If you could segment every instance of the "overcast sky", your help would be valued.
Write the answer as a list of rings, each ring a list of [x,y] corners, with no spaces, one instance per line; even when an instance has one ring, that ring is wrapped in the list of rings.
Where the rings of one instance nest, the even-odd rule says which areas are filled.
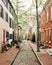
[[[18,1],[23,1],[20,5],[22,6],[23,4],[24,8],[20,8],[23,10],[21,11],[27,11],[31,5],[32,5],[31,9],[32,7],[31,12],[31,14],[36,15],[36,5],[35,0],[20,0]],[[46,1],[47,0],[42,0],[42,3],[38,8],[39,13],[41,13],[41,12]],[[29,25],[32,26],[33,26],[32,23],[33,21],[37,21],[35,20],[32,21],[30,17],[30,20]],[[15,9],[15,5],[16,3],[15,2],[18,0],[10,0],[13,1],[14,1],[13,5]],[[35,28],[34,30],[36,31],[36,30],[36,24],[34,28]],[[26,16],[24,19],[27,18]],[[33,5],[31,4],[33,3]],[[32,1],[33,1],[34,2],[32,2]],[[11,3],[12,3],[13,2],[11,2]],[[28,17],[29,17],[29,16],[28,15]],[[33,24],[34,24],[34,23],[33,22]]]
[[[19,0],[20,1],[24,1],[20,4],[24,6],[23,10],[27,11],[32,4],[32,1],[33,1],[34,7],[36,7],[34,2],[36,1],[34,0]],[[42,4],[40,5],[38,9],[39,13],[42,11],[44,3],[46,2],[46,0],[42,0]],[[32,11],[35,13],[36,8],[33,8]],[[17,0],[12,0],[10,1],[14,1],[15,4],[15,2]],[[12,5],[16,6],[14,4]]]

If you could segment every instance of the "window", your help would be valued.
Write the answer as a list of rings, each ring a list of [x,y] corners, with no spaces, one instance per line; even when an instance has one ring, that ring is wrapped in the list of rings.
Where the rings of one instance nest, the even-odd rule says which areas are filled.
[[[6,7],[8,8],[8,0],[2,0]]]
[[[15,13],[12,7],[11,9],[11,14],[13,15]]]
[[[48,22],[48,10],[46,14],[47,14],[47,24]]]
[[[47,29],[46,32],[46,40],[48,40],[49,35],[48,37],[49,34]]]
[[[51,7],[51,21],[52,19],[52,5]]]
[[[6,20],[8,23],[8,14],[6,12]]]
[[[0,4],[0,17],[4,18],[3,17],[3,8]]]
[[[10,39],[14,38],[13,37],[12,33],[11,35],[10,33]]]
[[[8,9],[8,0],[6,0],[6,6]]]
[[[13,28],[13,21],[11,19],[11,28]]]
[[[10,22],[9,26],[11,27],[11,19],[10,17]]]
[[[14,22],[12,20],[12,27],[14,30]]]
[[[6,38],[10,37],[9,36],[9,32],[7,30],[6,34]]]
[[[10,4],[9,5],[9,10],[11,14],[13,11],[13,10]]]
[[[5,5],[6,5],[6,1],[8,0],[2,0]]]
[[[14,24],[11,18],[10,19],[10,24],[9,24],[11,28],[14,28]]]
[[[9,3],[9,10],[11,13],[11,7]]]

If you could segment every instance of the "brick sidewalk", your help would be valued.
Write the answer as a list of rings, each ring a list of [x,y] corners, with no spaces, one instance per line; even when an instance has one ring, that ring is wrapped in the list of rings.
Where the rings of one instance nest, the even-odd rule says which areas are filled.
[[[44,65],[52,65],[52,56],[51,56],[46,53],[40,53],[42,54],[37,54],[40,60],[43,64]]]
[[[0,65],[8,65],[12,62],[19,51],[19,49],[16,49],[14,45],[13,47],[6,52],[4,53],[0,53]]]
[[[41,64],[42,65],[52,65],[52,56],[48,54],[45,50],[46,49],[41,49],[41,51],[39,52],[37,52],[36,42],[35,44],[32,44],[29,40],[29,43],[36,55],[38,59]]]

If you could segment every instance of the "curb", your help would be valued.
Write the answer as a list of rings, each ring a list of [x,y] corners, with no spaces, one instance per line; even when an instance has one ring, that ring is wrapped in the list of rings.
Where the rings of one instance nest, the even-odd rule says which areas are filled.
[[[39,58],[36,52],[32,49],[32,50],[36,57],[40,65],[44,65],[43,64]]]
[[[39,58],[37,54],[33,49],[31,45],[29,44],[32,49],[32,50],[36,57],[40,65],[44,65],[40,59]]]
[[[14,58],[10,63],[9,65],[13,65],[14,62],[16,58],[20,51],[21,50],[19,50]]]
[[[42,65],[44,65],[38,56],[36,52],[35,53],[38,59],[41,64]]]

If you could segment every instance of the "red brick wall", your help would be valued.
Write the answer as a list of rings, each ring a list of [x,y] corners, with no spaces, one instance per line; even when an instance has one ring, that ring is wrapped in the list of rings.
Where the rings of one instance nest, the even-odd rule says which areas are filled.
[[[41,38],[42,42],[45,42],[45,32],[42,32],[41,34]]]
[[[46,12],[44,11],[42,15],[42,22],[44,26],[46,23]]]
[[[43,27],[41,28],[45,27],[46,29],[49,29],[44,26],[47,25],[48,27],[49,25],[46,24],[50,24],[49,23],[51,20],[51,7],[47,7],[49,8],[47,10],[47,11],[46,11],[43,11],[41,21],[43,24],[42,25]],[[42,42],[45,42],[46,38],[46,36],[45,31],[43,32],[41,32],[41,38]],[[51,41],[52,39],[52,31],[49,36],[49,39],[51,35]],[[46,23],[47,21],[47,12],[48,11],[48,23]],[[50,27],[51,27],[52,26],[50,26]]]
[[[45,10],[42,14],[41,22],[43,23],[42,25],[43,27],[46,23],[46,12]],[[45,31],[41,33],[41,39],[43,43],[45,40]]]

